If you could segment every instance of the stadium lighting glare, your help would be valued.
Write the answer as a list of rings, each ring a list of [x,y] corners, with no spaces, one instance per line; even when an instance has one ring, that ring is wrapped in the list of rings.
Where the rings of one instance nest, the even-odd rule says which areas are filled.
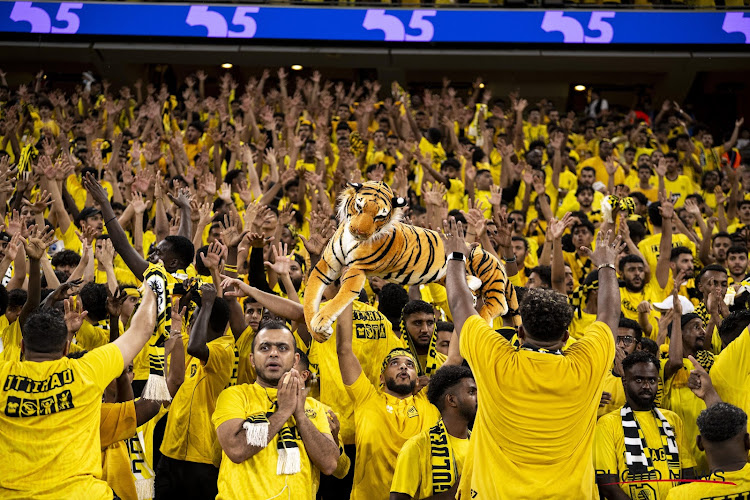
[[[291,68],[292,70],[299,71],[303,69],[303,66],[299,64],[295,64],[291,66]]]
[[[234,66],[232,64],[227,62],[222,64],[221,67],[225,69],[230,69]]]
[[[484,88],[485,86],[485,84],[484,83],[480,83],[479,86],[479,88]]]
[[[574,86],[574,90],[577,91],[581,92],[586,90],[586,86],[581,84],[579,84]]]

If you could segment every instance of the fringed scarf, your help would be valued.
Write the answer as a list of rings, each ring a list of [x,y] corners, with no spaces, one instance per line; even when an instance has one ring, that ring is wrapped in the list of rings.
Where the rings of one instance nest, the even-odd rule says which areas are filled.
[[[620,410],[624,435],[625,459],[630,481],[640,481],[660,479],[659,475],[654,468],[652,459],[646,456],[644,451],[648,446],[643,433],[632,410],[627,403]],[[672,427],[657,407],[653,408],[652,413],[659,423],[659,430],[662,444],[669,468],[678,478],[680,473],[679,453]]]

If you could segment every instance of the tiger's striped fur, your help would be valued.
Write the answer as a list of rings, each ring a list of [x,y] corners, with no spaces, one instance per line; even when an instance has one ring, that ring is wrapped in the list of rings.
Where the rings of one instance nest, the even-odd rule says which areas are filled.
[[[340,313],[358,296],[368,276],[377,276],[394,283],[413,285],[442,281],[445,275],[447,258],[438,232],[400,222],[400,208],[406,204],[404,198],[395,198],[391,188],[384,183],[368,182],[363,185],[353,184],[343,192],[339,205],[340,225],[326,247],[320,260],[310,274],[306,287],[304,302],[305,317],[311,334],[320,342],[327,340],[332,332],[332,325]],[[495,257],[477,246],[471,250],[467,265],[468,272],[481,280],[480,292],[485,302],[479,314],[489,322],[495,317],[518,309],[515,290],[508,280],[504,267]],[[319,308],[324,289],[338,278],[345,267],[348,267],[341,280],[341,288],[335,297]]]

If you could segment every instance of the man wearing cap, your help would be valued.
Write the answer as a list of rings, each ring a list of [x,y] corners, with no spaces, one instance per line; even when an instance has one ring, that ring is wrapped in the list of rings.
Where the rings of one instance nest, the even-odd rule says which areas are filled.
[[[410,351],[403,348],[396,348],[390,351],[383,362],[380,388],[376,388],[365,376],[361,366],[352,349],[353,307],[349,305],[338,318],[336,330],[337,351],[343,381],[354,405],[356,456],[354,478],[351,499],[385,500],[389,498],[391,484],[399,451],[408,439],[430,428],[441,417],[438,409],[429,402],[423,391],[415,394],[417,386],[417,363]]]

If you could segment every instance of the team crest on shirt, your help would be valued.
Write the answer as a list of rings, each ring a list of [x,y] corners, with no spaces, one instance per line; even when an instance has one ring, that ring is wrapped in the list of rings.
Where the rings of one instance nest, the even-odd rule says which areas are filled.
[[[306,408],[305,410],[305,414],[308,418],[313,419],[317,417],[317,413],[314,409],[310,408]]]
[[[390,405],[386,405],[386,409],[388,413],[393,413],[394,411],[393,407]]]
[[[419,416],[418,410],[417,410],[415,406],[411,406],[408,410],[407,412],[407,416],[410,418],[414,418]]]

